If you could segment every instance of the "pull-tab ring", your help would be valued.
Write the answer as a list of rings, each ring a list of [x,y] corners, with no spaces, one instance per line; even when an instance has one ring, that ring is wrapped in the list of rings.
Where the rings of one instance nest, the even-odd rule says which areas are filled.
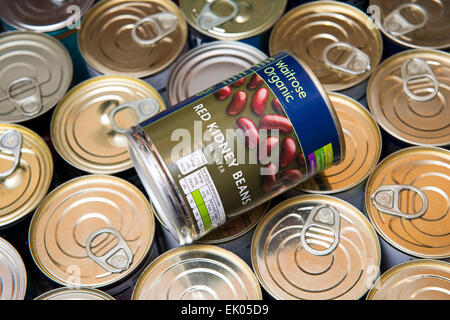
[[[0,137],[0,151],[11,153],[14,157],[14,161],[12,167],[4,172],[0,172],[0,178],[4,178],[12,174],[18,166],[20,161],[22,145],[22,134],[15,130],[6,130]]]
[[[386,185],[378,188],[371,196],[371,200],[376,209],[381,212],[387,214],[400,217],[407,219],[416,219],[421,217],[426,211],[428,207],[428,200],[424,192],[418,188],[411,185]],[[413,214],[408,214],[401,211],[399,204],[400,192],[404,190],[410,190],[414,192],[421,198],[422,202],[422,207],[417,213]]]
[[[203,29],[206,30],[216,27],[234,18],[237,14],[239,10],[238,5],[234,1],[230,0],[220,0],[228,4],[232,7],[232,12],[228,15],[223,16],[219,16],[212,11],[211,6],[218,0],[211,2],[206,2],[205,6],[202,9],[198,17],[197,22],[198,26]]]
[[[176,28],[178,24],[178,18],[176,15],[166,12],[160,12],[141,19],[134,24],[131,34],[134,41],[140,45],[144,47],[152,46],[159,41],[173,32]],[[155,28],[156,32],[156,37],[149,39],[143,39],[138,36],[137,32],[138,28],[145,24],[151,24]]]
[[[321,205],[314,208],[309,215],[302,230],[301,235],[301,242],[303,247],[310,253],[314,255],[320,256],[327,255],[333,252],[339,243],[340,223],[340,215],[338,211],[333,207],[325,205]],[[317,250],[312,248],[308,243],[306,236],[308,232],[311,228],[316,229],[315,231],[323,233],[323,229],[331,232],[333,236],[333,242],[330,247],[323,250]],[[324,236],[319,236],[322,238]],[[322,239],[321,243],[324,241]]]
[[[390,14],[385,17],[384,22],[384,26],[387,31],[392,34],[397,36],[401,36],[418,29],[422,28],[428,21],[428,15],[426,11],[420,6],[411,2],[410,4],[406,4],[400,5],[397,9],[393,10]],[[423,16],[423,21],[416,24],[411,23],[402,15],[401,11],[407,8],[414,9],[420,11]]]
[[[351,75],[358,75],[366,72],[371,69],[369,56],[365,53],[351,44],[344,42],[335,42],[328,45],[325,49],[323,53],[323,59],[326,65],[332,68]],[[349,49],[350,53],[343,63],[338,65],[330,61],[328,56],[331,50],[338,47]]]
[[[26,77],[21,78],[17,79],[10,83],[7,89],[7,93],[8,97],[24,115],[28,116],[32,116],[37,114],[41,111],[42,107],[40,90],[39,85],[34,79]],[[19,89],[21,87],[25,87],[29,84],[31,84],[31,89],[34,89],[34,93],[26,97],[21,99],[17,99],[13,97],[13,92],[14,88]],[[29,90],[27,87],[27,89],[22,92]],[[21,93],[14,95],[17,96]]]
[[[138,122],[145,120],[158,113],[160,109],[160,106],[157,100],[152,98],[146,98],[146,99],[130,102],[125,103],[118,106],[113,109],[109,114],[109,118],[114,130],[120,133],[124,133],[130,128],[120,128],[115,121],[115,116],[118,111],[125,109],[130,108],[136,111],[138,115]]]
[[[404,62],[401,68],[402,80],[403,84],[403,88],[408,97],[416,101],[421,102],[425,102],[430,100],[434,98],[437,94],[439,90],[439,84],[433,72],[430,67],[426,62],[421,59],[417,58],[413,58]],[[433,83],[433,90],[430,94],[424,95],[417,95],[412,92],[409,87],[410,84],[419,83],[423,83],[424,81],[429,80]]]
[[[132,262],[133,258],[133,254],[131,250],[126,242],[118,231],[114,229],[110,228],[102,228],[92,233],[88,238],[86,242],[86,247],[87,255],[104,269],[112,273],[119,273],[124,271],[128,269]],[[107,233],[114,235],[118,241],[117,245],[110,250],[102,256],[97,256],[92,252],[91,247],[93,240],[98,236],[102,234],[109,234]]]

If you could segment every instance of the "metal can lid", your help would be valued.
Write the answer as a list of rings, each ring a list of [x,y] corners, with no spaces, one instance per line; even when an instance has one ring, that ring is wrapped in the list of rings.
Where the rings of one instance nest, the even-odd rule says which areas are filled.
[[[448,18],[450,14],[450,3],[447,1],[418,1],[410,0],[393,2],[378,0],[370,0],[370,8],[380,20],[379,26],[384,35],[396,42],[404,46],[412,48],[419,48],[442,49],[450,48],[450,40],[448,36],[450,29]]]
[[[356,186],[364,181],[375,168],[380,158],[382,146],[382,140],[380,130],[376,122],[368,111],[363,106],[353,99],[347,96],[340,94],[331,92],[328,94],[332,104],[335,109],[343,130],[346,150],[344,159],[341,163],[322,172],[296,187],[298,189],[307,192],[330,194],[344,191]]]
[[[136,1],[114,0],[112,1],[102,1],[93,6],[83,20],[78,36],[78,40],[81,53],[88,64],[94,69],[103,74],[110,74],[130,76],[144,78],[158,73],[167,67],[181,54],[187,39],[187,25],[182,13],[173,2],[162,0],[146,0]]]
[[[210,86],[248,69],[253,66],[266,59],[267,55],[254,47],[239,42],[227,41],[214,41],[192,49],[179,58],[175,64],[168,81],[167,88],[168,99],[172,105],[176,104],[210,87]]]
[[[250,0],[244,1],[222,0],[209,1],[207,0],[180,0],[180,7],[185,16],[187,21],[192,28],[202,34],[217,40],[229,40],[234,41],[246,39],[255,36],[259,35],[270,29],[283,14],[288,0]]]
[[[365,204],[368,216],[375,229],[387,242],[399,250],[411,255],[423,258],[437,259],[450,257],[450,217],[448,213],[450,193],[449,179],[450,175],[450,151],[435,147],[409,147],[391,154],[381,161],[368,180],[365,193]]]
[[[314,72],[327,91],[340,91],[354,86],[362,82],[369,77],[381,60],[383,47],[381,35],[372,20],[360,10],[350,5],[335,1],[314,1],[314,2],[301,5],[296,7],[290,11],[278,21],[271,33],[269,43],[270,54],[273,55],[282,50],[290,50],[303,60]]]
[[[256,300],[262,300],[262,293],[258,282],[251,269],[241,258],[227,250],[213,245],[187,245],[170,250],[164,253],[151,263],[141,275],[135,287],[132,299],[137,300]]]
[[[2,123],[0,129],[0,226],[5,226],[19,220],[34,210],[40,202],[45,197],[50,186],[53,174],[53,161],[50,150],[44,140],[34,132],[29,129],[19,125]]]
[[[376,281],[366,297],[367,300],[449,300],[449,294],[450,264],[446,262],[435,260],[415,260],[406,262],[396,266],[387,271]]]
[[[0,121],[7,122],[20,122],[34,118],[46,112],[55,106],[60,99],[64,96],[72,81],[73,67],[71,57],[63,45],[55,39],[45,34],[29,31],[13,31],[0,34],[0,81],[1,85],[0,94]]]
[[[130,169],[133,165],[127,150],[123,134],[126,129],[138,123],[141,118],[147,118],[164,109],[166,105],[159,93],[152,87],[140,79],[122,76],[100,76],[85,81],[70,90],[55,109],[51,124],[51,131],[52,141],[56,149],[62,158],[77,168],[90,173],[107,174],[115,173]]]
[[[27,284],[27,275],[24,263],[21,257],[14,247],[6,240],[0,237],[0,300],[23,300],[25,296]]]
[[[115,300],[113,297],[106,293],[97,289],[91,288],[83,288],[61,287],[63,288],[58,288],[47,292],[35,298],[35,300]]]
[[[368,291],[379,272],[380,260],[380,247],[376,233],[365,216],[349,203],[333,197],[322,195],[306,195],[288,199],[275,206],[265,215],[256,228],[252,243],[252,260],[253,268],[262,286],[276,299],[304,299],[311,300],[334,299],[358,299]]]
[[[370,111],[381,127],[394,137],[407,143],[416,145],[443,146],[450,144],[450,88],[450,80],[448,76],[450,69],[450,54],[436,50],[413,49],[401,52],[390,57],[381,63],[370,79],[367,88],[367,100]]]
[[[96,288],[113,284],[125,279],[138,269],[150,251],[153,244],[155,228],[153,209],[147,199],[136,187],[124,180],[113,176],[89,175],[73,179],[61,185],[52,191],[41,204],[34,215],[30,224],[29,239],[30,251],[37,266],[49,278],[61,284],[68,286]]]

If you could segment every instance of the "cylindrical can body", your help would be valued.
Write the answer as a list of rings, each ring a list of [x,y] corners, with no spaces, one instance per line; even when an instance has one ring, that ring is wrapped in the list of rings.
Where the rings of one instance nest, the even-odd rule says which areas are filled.
[[[277,195],[342,160],[344,148],[343,133],[337,117],[325,91],[310,70],[294,56],[287,52],[282,52],[249,69],[216,85],[153,117],[127,132],[128,148],[138,173],[163,223],[180,243],[191,242],[233,218],[269,200]]]

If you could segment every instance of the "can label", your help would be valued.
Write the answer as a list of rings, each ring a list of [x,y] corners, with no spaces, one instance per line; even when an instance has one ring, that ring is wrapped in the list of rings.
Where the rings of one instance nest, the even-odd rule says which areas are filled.
[[[334,117],[316,84],[298,61],[288,53],[283,52],[194,96],[142,123],[142,127],[153,143],[171,178],[193,219],[200,235],[212,230],[227,220],[261,204],[271,198],[339,161],[341,157],[340,135]]]

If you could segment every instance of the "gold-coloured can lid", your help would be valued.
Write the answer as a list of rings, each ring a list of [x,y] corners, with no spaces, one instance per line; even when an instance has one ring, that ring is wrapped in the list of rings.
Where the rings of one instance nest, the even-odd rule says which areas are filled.
[[[135,287],[132,299],[137,300],[262,300],[262,294],[258,281],[250,268],[241,258],[227,250],[213,245],[187,245],[170,250],[164,253],[151,263],[141,275]]]
[[[48,111],[56,105],[65,94],[72,82],[73,66],[71,58],[68,52],[60,42],[52,37],[41,33],[29,31],[12,31],[0,34],[0,121],[14,123],[32,119]]]
[[[436,50],[414,49],[401,52],[390,57],[381,63],[370,79],[367,88],[367,102],[372,114],[381,127],[391,135],[404,142],[415,145],[440,146],[450,145],[450,54]]]
[[[19,220],[32,212],[46,195],[50,186],[53,174],[53,161],[50,150],[44,140],[34,132],[29,129],[19,125],[13,124],[0,123],[0,228]]]
[[[153,245],[155,228],[153,209],[147,199],[136,187],[124,180],[113,176],[97,175],[88,175],[73,179],[59,186],[49,194],[36,211],[30,224],[29,237],[29,245],[32,256],[39,269],[48,277],[56,282],[67,286],[96,288],[116,284],[130,276],[138,269],[149,253]]]
[[[21,257],[14,247],[6,240],[0,237],[0,300],[23,300],[25,296],[27,285],[27,275],[25,266]]]
[[[99,76],[85,81],[71,89],[55,109],[51,124],[51,133],[52,141],[59,155],[74,167],[89,173],[108,174],[120,172],[133,167],[132,162],[126,148],[125,139],[123,135],[124,131],[130,127],[166,108],[164,101],[158,92],[152,87],[140,79],[122,76]]]
[[[34,300],[115,300],[113,297],[106,293],[97,289],[91,288],[81,288],[61,287],[63,288],[58,288],[47,292],[35,298]]]
[[[307,192],[330,194],[347,190],[360,184],[368,177],[375,168],[380,158],[382,146],[382,140],[380,130],[376,122],[368,111],[363,106],[353,99],[347,96],[341,94],[330,92],[328,95],[332,104],[335,109],[344,134],[346,152],[344,159],[341,163],[322,172],[303,183],[296,186],[297,189]]]
[[[270,29],[283,14],[288,0],[250,0],[244,1],[222,0],[208,1],[210,0],[180,0],[180,7],[185,16],[188,23],[193,29],[202,34],[217,40],[224,40],[235,41],[244,39],[259,35]]]
[[[272,297],[282,300],[302,299],[307,300],[343,299],[349,300],[358,299],[367,292],[378,275],[380,264],[380,247],[376,233],[365,216],[357,209],[345,201],[325,195],[305,195],[288,199],[275,206],[265,215],[256,228],[252,243],[252,260],[253,268],[261,284]]]
[[[154,75],[168,67],[181,54],[187,39],[187,25],[183,15],[174,2],[165,0],[103,0],[93,6],[82,21],[78,37],[79,46],[82,56],[91,67],[102,74],[110,74],[130,76],[143,78]]]
[[[367,214],[372,224],[379,234],[390,244],[399,250],[413,256],[432,259],[440,259],[450,257],[450,220],[449,209],[450,187],[450,151],[435,147],[412,147],[402,149],[388,156],[381,161],[368,180],[365,193],[365,203]]]
[[[367,300],[449,300],[450,296],[450,264],[442,261],[423,259],[425,260],[414,260],[403,263],[392,268],[386,272],[376,281],[366,297]]]
[[[269,43],[270,56],[282,50],[290,50],[303,60],[311,68],[327,91],[340,91],[354,86],[364,81],[370,76],[381,60],[383,47],[381,35],[373,21],[362,11],[350,5],[335,1],[314,1],[296,7],[283,16],[277,23],[271,33]]]
[[[392,1],[370,0],[370,10],[373,14],[374,18],[379,19],[379,26],[384,35],[396,42],[404,46],[415,48],[445,49],[450,48],[450,40],[449,36],[450,30],[449,15],[450,17],[450,2],[447,0],[438,1],[420,0],[400,0]]]

